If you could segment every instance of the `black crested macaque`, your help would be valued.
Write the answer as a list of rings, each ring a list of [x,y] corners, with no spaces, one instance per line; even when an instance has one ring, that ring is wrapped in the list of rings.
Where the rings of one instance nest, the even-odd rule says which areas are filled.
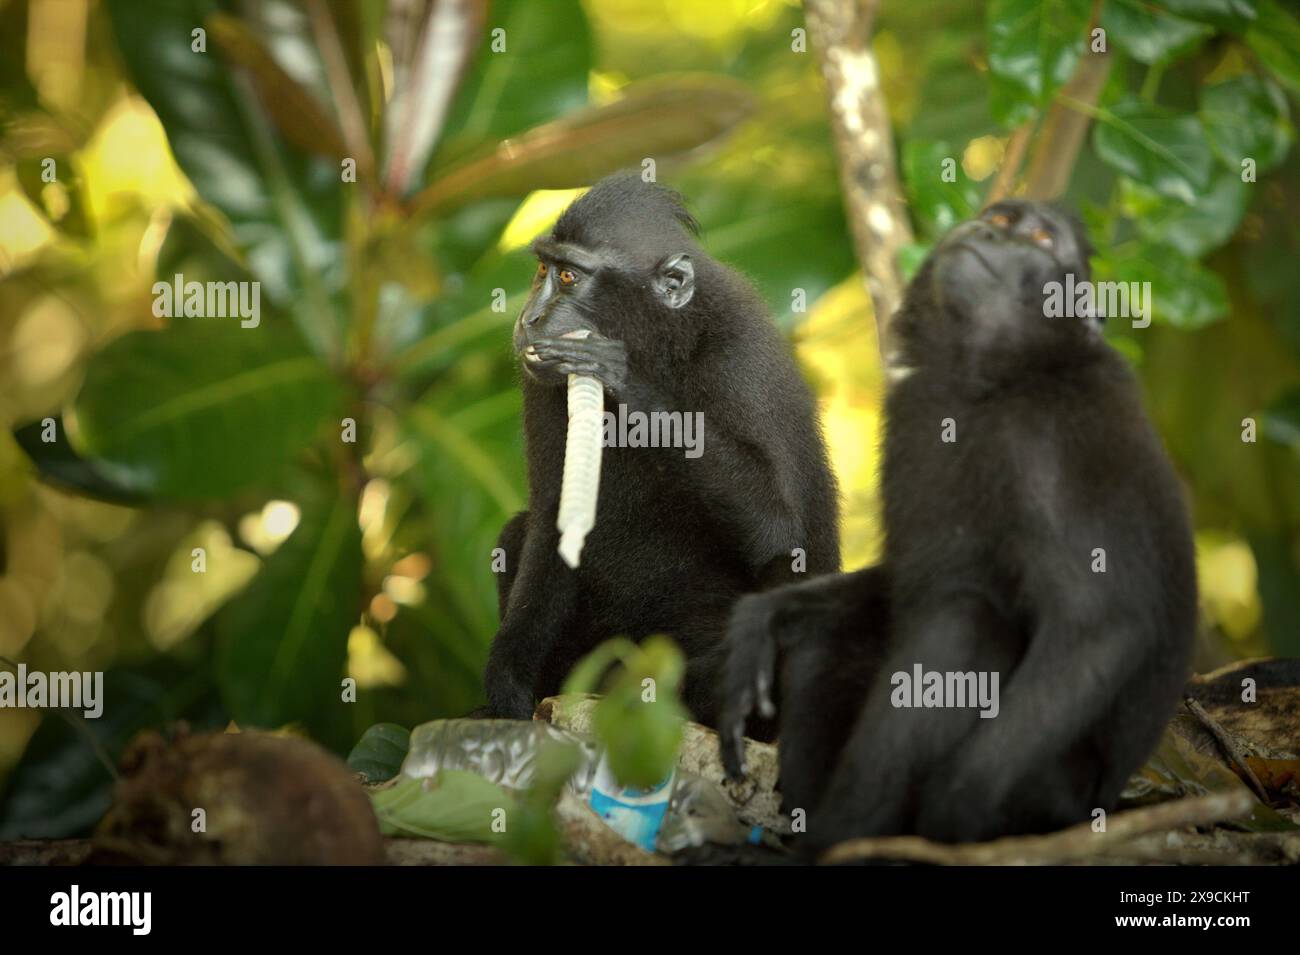
[[[885,541],[883,564],[854,574],[833,575],[741,599],[731,622],[720,725],[724,759],[731,774],[742,772],[740,734],[750,708],[770,709],[773,677],[779,671],[781,784],[787,809],[807,811],[806,848],[814,850],[857,836],[916,834],[938,841],[976,841],[1009,834],[1048,831],[1090,819],[1094,808],[1112,809],[1125,782],[1154,748],[1187,677],[1197,612],[1192,538],[1179,484],[1141,405],[1138,385],[1123,360],[1103,339],[1094,309],[1072,317],[1046,317],[1048,283],[1089,280],[1088,247],[1081,228],[1056,209],[1025,201],[1005,201],[950,232],[921,267],[893,324],[904,375],[887,394],[882,483]],[[989,705],[976,705],[980,676],[1000,680]]]
[[[550,234],[533,243],[539,264],[530,297],[514,325],[514,347],[522,363],[529,508],[508,522],[500,537],[508,571],[498,579],[501,620],[484,677],[491,715],[528,719],[540,697],[556,693],[575,662],[606,638],[664,633],[675,639],[688,658],[682,695],[695,720],[716,723],[716,684],[728,616],[738,595],[796,580],[794,550],[803,550],[810,575],[839,570],[837,495],[813,399],[782,336],[759,297],[745,280],[707,255],[694,239],[699,229],[675,193],[625,173],[600,181],[565,210]],[[594,376],[605,386],[605,412],[673,412],[702,425],[701,448],[609,446],[604,448],[596,520],[576,571],[561,562],[556,524],[567,428],[566,381],[570,373]],[[591,332],[583,339],[561,337],[577,329]]]

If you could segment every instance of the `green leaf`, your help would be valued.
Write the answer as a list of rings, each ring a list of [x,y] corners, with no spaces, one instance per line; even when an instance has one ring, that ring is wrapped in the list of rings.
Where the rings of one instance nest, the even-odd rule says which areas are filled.
[[[579,695],[599,692],[608,672],[616,663],[631,664],[637,659],[638,648],[634,641],[626,637],[616,637],[603,642],[580,660],[567,675],[562,690],[562,695]]]
[[[410,732],[403,727],[390,723],[379,723],[367,729],[348,756],[347,763],[352,770],[362,774],[371,782],[384,782],[398,774],[409,748]]]
[[[1239,176],[1241,161],[1246,158],[1255,159],[1259,173],[1279,165],[1287,155],[1294,137],[1294,130],[1289,122],[1286,98],[1276,84],[1250,75],[1244,75],[1202,90],[1200,114],[1212,147],[1221,160]]]
[[[622,784],[645,788],[661,782],[675,764],[682,737],[684,722],[689,716],[677,696],[685,666],[683,655],[673,641],[663,636],[651,636],[630,652],[628,640],[621,638],[603,644],[575,668],[576,679],[566,684],[566,692],[590,681],[596,670],[593,660],[603,663],[619,657],[622,668],[597,706],[593,721],[596,734],[606,750],[614,775]],[[653,680],[654,700],[645,699],[646,680]]]
[[[1183,255],[1171,246],[1152,243],[1138,243],[1122,247],[1098,258],[1096,281],[1112,281],[1150,283],[1152,318],[1185,330],[1194,330],[1224,318],[1228,312],[1227,291],[1222,279],[1215,273]]]
[[[308,155],[277,139],[267,114],[214,47],[202,54],[191,50],[191,32],[219,9],[214,0],[109,0],[108,10],[120,52],[137,88],[160,118],[176,160],[202,197],[224,215],[232,227],[234,242],[271,301],[291,311],[305,339],[319,355],[336,352],[342,337],[332,297],[346,286],[346,271],[337,237],[341,230],[341,182],[337,164]]]
[[[645,703],[634,687],[630,686],[612,693],[601,701],[596,710],[593,724],[598,736],[607,747],[611,770],[622,785],[644,788],[654,786],[663,780],[674,766],[682,739],[684,721],[690,717],[678,701],[671,697]]]
[[[1094,145],[1100,158],[1115,169],[1169,197],[1191,204],[1208,187],[1214,158],[1201,123],[1195,117],[1129,98],[1101,111],[1094,135]]]
[[[1122,208],[1126,216],[1135,222],[1140,233],[1146,238],[1171,245],[1185,256],[1195,259],[1224,244],[1233,236],[1247,209],[1251,196],[1248,186],[1235,174],[1219,168],[1209,190],[1190,205],[1179,200],[1171,199],[1125,177],[1120,179]]]
[[[47,443],[41,438],[46,426],[40,420],[17,429],[13,432],[15,440],[31,460],[43,480],[90,497],[113,503],[140,504],[148,500],[146,489],[129,470],[118,468],[109,463],[83,458],[73,450],[62,418],[55,418],[56,441]]]
[[[1117,46],[1142,63],[1151,64],[1173,60],[1192,51],[1214,32],[1212,27],[1176,16],[1145,0],[1108,0],[1102,11],[1101,26]]]
[[[472,772],[442,769],[433,779],[423,780],[403,777],[395,786],[369,792],[383,835],[427,838],[450,842],[490,842],[499,838],[492,828],[495,811],[506,810],[507,832],[515,814],[516,799],[507,790]]]
[[[242,725],[277,727],[290,722],[303,722],[315,737],[336,745],[346,739],[346,707],[340,696],[349,633],[360,614],[362,553],[355,495],[334,492],[300,503],[302,514],[299,526],[269,558],[251,584],[218,614],[217,625],[219,640],[218,677],[223,697],[234,719]]]
[[[1247,43],[1263,63],[1294,91],[1300,92],[1300,22],[1295,15],[1284,10],[1278,0],[1261,0],[1258,7],[1258,15],[1247,31],[1245,39]]]
[[[1161,4],[1173,13],[1185,18],[1207,23],[1234,33],[1242,33],[1256,18],[1256,0],[1160,0]]]
[[[1154,246],[1148,254],[1148,265],[1154,272],[1153,288],[1155,292],[1153,307],[1153,316],[1183,330],[1193,330],[1226,318],[1229,311],[1227,288],[1222,278],[1215,272],[1171,249],[1167,252],[1162,251],[1167,247]]]
[[[1035,119],[1038,109],[1020,84],[1008,78],[989,73],[988,78],[989,99],[988,108],[990,114],[1000,126],[1006,129],[1013,129]]]
[[[592,107],[528,131],[510,140],[508,150],[495,145],[438,176],[412,203],[412,215],[420,217],[441,213],[484,198],[507,196],[521,197],[536,189],[568,189],[588,185],[607,174],[639,163],[646,156],[661,161],[713,142],[753,113],[753,97],[739,81],[719,76],[685,76],[650,80],[628,87],[620,98],[603,106]]]
[[[933,239],[940,237],[957,224],[972,217],[980,206],[980,191],[977,185],[966,176],[961,164],[961,151],[953,149],[948,143],[910,140],[904,146],[902,164],[908,195],[923,234]]]
[[[1009,124],[1015,103],[1027,104],[1041,110],[1049,104],[1057,89],[1067,81],[1085,45],[1086,31],[1091,4],[1088,0],[991,0],[987,17],[988,59],[991,75],[1002,82],[995,88],[994,113],[1000,122]]]
[[[74,448],[117,477],[119,485],[142,493],[185,498],[220,496],[270,479],[317,435],[327,418],[337,413],[341,399],[339,385],[328,369],[286,334],[274,332],[267,325],[245,329],[234,319],[181,319],[167,330],[131,332],[113,341],[92,360],[75,404]]]

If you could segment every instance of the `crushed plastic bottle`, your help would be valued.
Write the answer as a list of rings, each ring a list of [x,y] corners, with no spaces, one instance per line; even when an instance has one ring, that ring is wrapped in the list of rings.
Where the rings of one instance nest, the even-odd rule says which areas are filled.
[[[599,758],[599,749],[591,739],[541,721],[446,719],[421,724],[412,731],[408,751],[400,772],[411,778],[430,778],[443,769],[474,772],[499,785],[516,790],[527,790],[533,782],[537,756],[547,742],[573,743],[580,747],[582,763],[570,781],[570,786],[580,793],[589,792]]]
[[[708,842],[730,845],[759,841],[760,830],[740,821],[720,786],[696,774],[674,769],[663,782],[646,790],[621,786],[613,776],[599,746],[593,738],[537,721],[450,719],[424,723],[413,730],[401,774],[415,779],[430,778],[443,769],[471,771],[503,787],[526,790],[533,782],[537,756],[548,742],[576,743],[581,755],[580,766],[567,783],[573,792],[586,800],[596,814],[627,840],[647,850],[670,854]]]

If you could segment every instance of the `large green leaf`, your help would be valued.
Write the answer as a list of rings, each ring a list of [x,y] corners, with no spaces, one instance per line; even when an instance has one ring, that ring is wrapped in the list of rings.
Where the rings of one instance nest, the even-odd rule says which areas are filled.
[[[383,833],[389,836],[427,838],[457,843],[498,841],[503,838],[493,827],[497,812],[507,811],[511,826],[518,822],[515,814],[516,798],[512,793],[478,774],[461,770],[442,770],[429,780],[402,777],[391,787],[370,791],[373,807]]]
[[[1294,137],[1294,130],[1289,122],[1286,98],[1280,89],[1270,81],[1244,75],[1204,89],[1202,93],[1200,114],[1212,147],[1221,160],[1239,175],[1241,161],[1246,158],[1254,159],[1260,172],[1273,168],[1285,158]]]
[[[1204,22],[1235,33],[1242,33],[1256,17],[1257,0],[1160,0],[1161,4],[1172,12],[1185,18]]]
[[[1108,0],[1103,8],[1101,24],[1115,44],[1140,62],[1151,64],[1176,58],[1190,51],[1215,31],[1208,25],[1179,17],[1145,0]]]
[[[331,296],[347,284],[339,241],[341,214],[340,174],[337,164],[304,154],[278,139],[270,120],[252,94],[253,86],[244,84],[212,42],[203,54],[191,50],[191,31],[220,9],[214,0],[109,0],[108,8],[121,54],[135,83],[161,120],[176,160],[200,194],[229,220],[236,244],[272,302],[291,309],[305,338],[318,353],[335,352],[342,338]]]
[[[988,7],[987,21],[989,69],[996,82],[993,100],[995,114],[1001,122],[1010,122],[1015,104],[1028,104],[1040,109],[1046,107],[1058,88],[1068,80],[1084,47],[1091,3],[1087,0],[992,0]]]
[[[346,759],[353,772],[364,774],[369,782],[383,782],[397,775],[408,752],[410,741],[410,731],[401,726],[390,723],[379,723],[368,728]]]
[[[1097,258],[1097,281],[1112,281],[1150,283],[1152,315],[1155,319],[1186,330],[1193,330],[1224,318],[1228,312],[1228,299],[1225,285],[1217,274],[1186,257],[1170,246],[1153,243],[1137,242],[1120,247]]]
[[[521,197],[536,189],[567,189],[588,185],[610,172],[638,164],[647,156],[662,161],[705,145],[725,134],[753,112],[753,98],[740,83],[725,77],[701,75],[658,79],[629,87],[615,102],[583,110],[526,132],[460,164],[437,177],[413,202],[414,215],[421,216],[442,212],[484,198],[506,196]]]
[[[1188,257],[1197,258],[1226,243],[1234,234],[1246,211],[1252,194],[1249,186],[1234,173],[1219,169],[1209,190],[1190,205],[1176,199],[1171,199],[1125,177],[1121,177],[1121,196],[1125,214],[1136,223],[1139,231],[1144,237],[1169,244]]]
[[[289,722],[302,722],[316,738],[336,747],[349,742],[347,705],[341,699],[348,635],[361,614],[362,556],[355,495],[323,491],[301,502],[301,522],[285,543],[270,556],[251,585],[222,610],[216,619],[219,638],[218,681],[233,718],[241,723],[273,728]]]
[[[272,331],[268,326],[242,329],[235,319],[181,319],[165,331],[134,331],[110,343],[92,360],[75,406],[74,447],[111,475],[119,473],[121,486],[143,493],[184,498],[217,496],[267,480],[315,437],[326,420],[339,409],[340,388],[331,372],[287,334]]]
[[[678,695],[685,664],[682,652],[670,638],[656,634],[635,647],[623,637],[603,644],[575,667],[565,686],[566,694],[605,670],[614,659],[621,660],[623,667],[604,689],[605,694],[596,707],[593,723],[596,735],[605,748],[615,777],[624,784],[645,788],[661,783],[674,766],[682,737],[684,721],[690,718]],[[649,680],[655,688],[654,700],[647,700],[644,695]],[[612,646],[612,653],[602,668],[600,659]]]
[[[1201,124],[1194,115],[1176,112],[1132,98],[1128,98],[1103,111],[1095,128],[1094,145],[1099,156],[1110,166],[1165,195],[1191,204],[1209,184],[1214,157]]]
[[[1259,58],[1285,83],[1294,91],[1300,92],[1300,23],[1295,14],[1287,12],[1277,0],[1261,0],[1258,9],[1258,17],[1250,26],[1246,34],[1246,41]]]

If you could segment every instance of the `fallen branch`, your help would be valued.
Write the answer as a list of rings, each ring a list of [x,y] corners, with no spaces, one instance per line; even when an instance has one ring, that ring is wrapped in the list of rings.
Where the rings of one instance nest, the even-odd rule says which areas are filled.
[[[443,842],[431,839],[392,837],[384,839],[384,852],[388,864],[400,866],[487,866],[508,864],[509,860],[505,853],[494,847],[480,844]]]
[[[62,866],[83,864],[90,855],[93,845],[91,839],[65,839],[61,840],[19,840],[8,842],[0,842],[0,866]]]
[[[1112,815],[1104,832],[1094,832],[1091,823],[1083,823],[1049,835],[1010,837],[984,843],[949,845],[939,844],[917,837],[891,837],[855,839],[837,845],[826,851],[817,861],[824,864],[837,864],[874,859],[884,859],[944,865],[1000,865],[1057,864],[1082,861],[1102,855],[1123,855],[1128,843],[1140,836],[1190,826],[1206,826],[1248,815],[1256,802],[1251,793],[1241,790],[1173,801]]]
[[[1245,755],[1232,737],[1206,710],[1199,702],[1189,695],[1184,698],[1185,705],[1207,731],[1211,733],[1230,762],[1235,766],[1239,776],[1252,788],[1256,795],[1265,805],[1269,805],[1271,800],[1265,788],[1247,761]]]

